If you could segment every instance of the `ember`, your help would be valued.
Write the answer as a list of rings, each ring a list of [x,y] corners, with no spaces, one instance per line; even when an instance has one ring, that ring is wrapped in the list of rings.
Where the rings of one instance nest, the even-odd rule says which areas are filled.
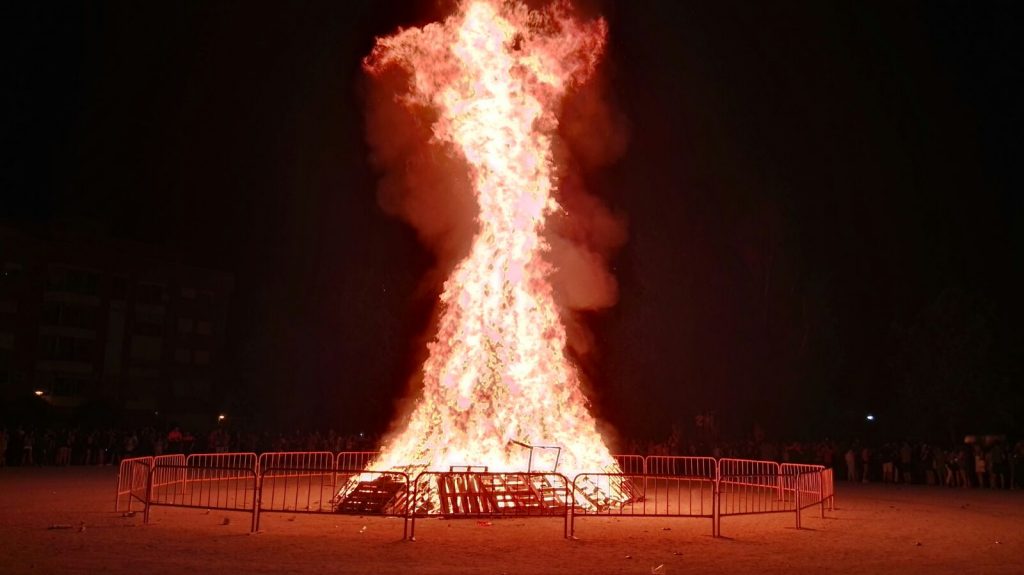
[[[548,279],[553,267],[543,257],[547,246],[542,236],[546,216],[561,208],[552,196],[557,184],[553,175],[552,138],[558,126],[557,108],[566,90],[590,76],[605,44],[605,21],[582,22],[572,17],[566,4],[558,2],[539,12],[514,3],[480,0],[463,2],[448,20],[382,37],[363,64],[371,75],[399,66],[411,76],[404,104],[429,107],[437,112],[432,128],[434,142],[450,146],[467,161],[479,210],[477,231],[468,254],[443,285],[441,318],[422,371],[423,389],[405,429],[384,444],[381,455],[368,466],[369,470],[444,471],[480,466],[492,473],[510,473],[470,483],[513,485],[535,482],[535,491],[543,493],[551,480],[513,476],[512,472],[557,472],[571,479],[576,472],[619,472],[618,466],[600,436],[581,389],[579,373],[566,354],[567,335]],[[624,499],[619,488],[600,490],[596,487],[576,493],[577,505],[602,506]],[[447,485],[435,483],[428,496],[430,509],[449,508],[439,495]],[[355,488],[349,484],[342,496]]]

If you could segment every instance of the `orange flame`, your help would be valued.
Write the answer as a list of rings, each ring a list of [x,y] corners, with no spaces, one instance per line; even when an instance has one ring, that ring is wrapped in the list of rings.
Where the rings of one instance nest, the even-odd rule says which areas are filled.
[[[432,107],[438,114],[432,129],[435,142],[453,146],[467,161],[479,209],[478,230],[468,254],[444,284],[440,323],[423,369],[423,390],[406,427],[383,446],[381,456],[368,467],[375,470],[415,467],[447,472],[450,466],[485,465],[492,471],[525,471],[530,453],[522,444],[560,446],[558,471],[570,477],[577,472],[619,471],[588,410],[577,370],[566,355],[566,335],[548,278],[552,270],[542,257],[547,247],[541,233],[547,215],[561,208],[553,198],[552,138],[559,124],[555,111],[566,90],[591,74],[604,47],[607,26],[603,20],[585,23],[573,19],[564,1],[539,11],[495,0],[463,1],[456,14],[442,22],[405,30],[379,40],[364,65],[371,74],[398,65],[411,73],[407,105]]]

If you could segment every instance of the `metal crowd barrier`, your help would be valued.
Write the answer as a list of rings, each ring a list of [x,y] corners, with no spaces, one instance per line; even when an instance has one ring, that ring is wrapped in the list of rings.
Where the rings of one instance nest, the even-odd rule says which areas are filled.
[[[615,460],[619,468],[620,472],[627,474],[646,474],[646,460],[645,456],[620,454],[612,456]]]
[[[336,456],[333,452],[321,451],[319,452],[266,452],[259,455],[256,465],[258,471],[271,468],[278,472],[282,473],[289,469],[297,473],[305,473],[316,474],[325,472],[332,473],[336,467]]]
[[[697,477],[715,480],[718,476],[718,465],[716,459],[709,457],[674,456],[647,456],[645,460],[644,468],[646,474],[657,475]]]
[[[133,512],[132,505],[134,501],[139,501],[145,508],[147,487],[149,479],[149,471],[153,464],[153,457],[138,457],[125,459],[120,462],[115,501],[115,512],[122,512],[122,500],[125,500],[127,504],[124,511],[129,513]]]
[[[160,467],[161,471],[151,480],[154,487],[161,487],[172,484],[181,484],[181,488],[184,489],[186,478],[185,468],[186,462],[186,457],[182,454],[172,454],[168,455],[162,455],[154,457],[153,463],[153,467]]]
[[[767,486],[780,488],[782,484],[777,480],[781,474],[779,462],[743,459],[723,458],[718,460],[719,475],[723,477],[728,476],[731,483],[739,483],[757,486]]]
[[[255,453],[241,452],[230,452],[226,453],[205,453],[188,455],[185,462],[186,474],[185,482],[199,481],[230,480],[250,477],[250,471],[253,475],[258,471],[257,464],[258,460]],[[211,475],[200,472],[206,469],[218,469],[217,473]]]
[[[820,464],[800,464],[784,463],[779,466],[784,477],[785,489],[792,491],[795,487],[797,475],[805,473],[817,473],[821,475],[822,493],[822,498],[829,506],[830,511],[834,509],[834,487],[832,470]]]
[[[835,501],[834,478],[833,470],[831,468],[827,468],[822,471],[823,494],[828,504],[830,512],[835,510]]]
[[[337,469],[364,469],[381,453],[378,451],[344,451],[338,453],[335,464]]]
[[[563,536],[568,537],[569,517],[573,508],[569,480],[560,473],[538,472],[490,472],[469,467],[458,470],[421,472],[413,482],[413,489],[408,509],[410,522],[409,538],[415,540],[416,519],[426,517],[494,518],[503,517],[563,517]],[[436,493],[438,508],[434,508],[434,497],[423,497],[425,493]]]
[[[622,517],[686,517],[712,519],[712,532],[715,533],[715,479],[710,477],[671,475],[662,476],[645,474],[581,473],[574,478],[572,485],[574,493],[595,488],[604,493],[614,493],[616,483],[626,483],[637,489],[639,497],[615,505],[575,506],[571,513],[569,535],[575,535],[575,522],[577,516]]]
[[[255,504],[257,489],[257,474],[254,468],[222,467],[191,467],[187,465],[163,464],[155,464],[150,471],[150,481],[147,491],[147,503],[144,515],[144,523],[149,523],[151,507],[158,506],[211,509],[230,511],[248,512],[252,514],[251,530],[255,530]],[[167,479],[179,477],[184,474],[187,478],[184,483]]]
[[[797,474],[794,489],[795,493],[794,498],[796,525],[797,530],[801,528],[801,514],[803,510],[816,505],[820,506],[820,517],[825,519],[825,510],[824,487],[822,481],[822,470],[816,470],[814,471],[802,472]]]
[[[726,475],[722,474],[716,486],[716,529],[715,536],[721,536],[721,518],[731,516],[776,513],[795,512],[795,501],[791,494],[779,489],[781,475]]]
[[[575,534],[575,516],[616,517],[687,517],[711,519],[713,535],[720,536],[722,517],[770,513],[794,513],[798,529],[805,510],[818,504],[821,516],[834,509],[835,495],[832,470],[823,466],[728,458],[620,455],[614,457],[622,472],[578,473],[571,482],[564,475],[553,472],[499,473],[476,467],[421,472],[412,482],[406,472],[365,470],[379,452],[363,451],[338,453],[322,452],[221,453],[129,458],[120,462],[114,511],[132,511],[135,501],[144,505],[144,522],[149,523],[151,506],[188,507],[251,513],[251,530],[258,530],[260,513],[341,513],[403,517],[403,537],[414,537],[416,519],[429,516],[488,517],[523,516],[563,517],[565,537]]]

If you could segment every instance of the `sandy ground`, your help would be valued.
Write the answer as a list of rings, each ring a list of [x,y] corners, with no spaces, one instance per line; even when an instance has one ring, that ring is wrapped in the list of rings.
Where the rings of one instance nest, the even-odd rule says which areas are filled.
[[[415,542],[402,541],[401,519],[281,514],[264,514],[261,534],[249,534],[249,514],[189,509],[155,508],[150,526],[143,525],[141,513],[129,518],[113,512],[115,468],[0,469],[0,573],[220,573],[402,573],[541,573],[564,574],[599,573],[663,574],[696,573],[884,573],[915,574],[1024,573],[1024,492],[1000,492],[920,487],[837,484],[837,509],[823,520],[813,510],[804,517],[804,530],[795,530],[792,514],[724,518],[722,539],[712,539],[709,519],[579,518],[576,541],[562,539],[562,519],[496,519],[489,525],[472,520],[418,520]]]

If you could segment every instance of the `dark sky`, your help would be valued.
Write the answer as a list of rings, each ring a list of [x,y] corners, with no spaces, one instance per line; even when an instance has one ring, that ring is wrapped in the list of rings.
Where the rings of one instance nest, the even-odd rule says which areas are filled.
[[[905,418],[914,412],[900,396],[908,381],[970,386],[977,421],[985,421],[987,405],[1007,402],[1020,413],[1019,326],[1022,260],[1020,151],[1023,54],[1014,2],[667,2],[588,1],[610,20],[609,87],[631,126],[631,143],[620,163],[590,176],[592,187],[629,222],[630,240],[613,263],[621,284],[620,305],[591,319],[602,352],[588,368],[598,412],[626,434],[654,436],[700,409],[717,409],[728,427],[744,431],[754,418],[780,434],[845,430],[868,409]],[[361,59],[377,36],[437,17],[436,2],[91,2],[77,5],[30,3],[2,8],[2,219],[34,225],[66,214],[96,218],[114,235],[160,244],[190,261],[233,271],[239,280],[229,333],[237,408],[342,427],[382,428],[416,363],[417,337],[428,322],[432,295],[419,288],[431,259],[406,226],[379,211],[363,130]],[[952,366],[936,376],[930,357],[953,357]]]

